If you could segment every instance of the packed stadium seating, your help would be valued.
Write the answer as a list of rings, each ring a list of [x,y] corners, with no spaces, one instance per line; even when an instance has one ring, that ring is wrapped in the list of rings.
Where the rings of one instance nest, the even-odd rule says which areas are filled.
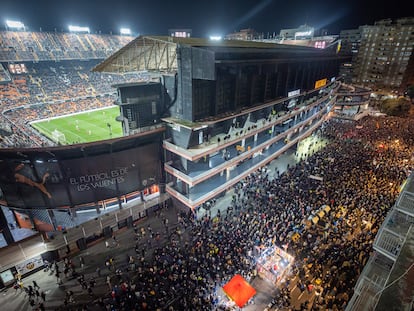
[[[109,55],[129,42],[133,37],[107,35],[40,32],[19,32],[1,31],[0,37],[0,94],[2,99],[0,103],[0,110],[2,114],[0,120],[0,147],[24,147],[48,145],[54,144],[31,128],[28,123],[33,120],[62,115],[112,105],[115,99],[115,89],[111,86],[116,83],[139,81],[148,78],[140,74],[113,74],[95,73],[90,70]]]
[[[0,31],[0,61],[33,61],[54,60],[77,59],[102,59],[107,57],[133,39],[133,37],[127,36],[92,34],[63,33],[53,32],[32,32],[10,31]]]

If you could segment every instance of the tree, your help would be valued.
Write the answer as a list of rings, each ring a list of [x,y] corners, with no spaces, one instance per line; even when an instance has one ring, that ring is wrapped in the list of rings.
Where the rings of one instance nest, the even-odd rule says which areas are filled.
[[[387,99],[383,101],[380,105],[380,108],[381,112],[388,114],[386,115],[403,117],[408,116],[409,111],[411,107],[410,102],[409,100],[403,97],[398,97],[400,98],[391,99]]]
[[[406,93],[409,98],[410,98],[412,104],[413,102],[414,104],[414,85],[410,85],[407,87],[407,91]]]

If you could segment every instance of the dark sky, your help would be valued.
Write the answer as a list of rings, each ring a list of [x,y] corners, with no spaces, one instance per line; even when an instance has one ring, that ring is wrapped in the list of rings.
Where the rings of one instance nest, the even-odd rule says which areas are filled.
[[[245,28],[250,27],[260,32],[269,33],[278,32],[283,28],[295,28],[305,23],[314,27],[327,29],[329,34],[338,34],[340,30],[356,28],[360,25],[371,24],[378,19],[404,17],[414,13],[409,7],[410,0],[379,1],[369,0],[244,0],[137,0],[64,0],[0,0],[0,16],[3,30],[5,19],[21,20],[30,30],[37,31],[41,27],[43,31],[56,29],[67,31],[67,25],[72,24],[90,27],[92,32],[101,31],[105,33],[118,32],[120,27],[128,27],[135,33],[143,34],[166,35],[169,28],[189,28],[193,30],[193,36],[204,37],[214,34],[222,35]]]

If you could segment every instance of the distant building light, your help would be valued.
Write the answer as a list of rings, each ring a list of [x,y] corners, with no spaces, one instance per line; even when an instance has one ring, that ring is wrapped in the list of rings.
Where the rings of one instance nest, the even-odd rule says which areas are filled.
[[[326,42],[324,41],[316,41],[314,44],[315,49],[316,48],[323,49],[326,47]]]
[[[25,27],[23,23],[19,21],[16,21],[6,20],[6,26],[9,28],[20,29],[24,29]]]
[[[313,31],[311,30],[307,31],[305,31],[297,32],[295,33],[295,37],[311,36],[313,33]]]
[[[171,34],[174,37],[179,37],[183,38],[190,37],[190,34],[185,31],[176,31]]]
[[[128,28],[120,28],[120,34],[123,35],[131,35],[131,30]]]
[[[222,36],[210,36],[209,38],[211,39],[209,40],[218,41],[222,40]]]
[[[79,26],[69,25],[68,28],[70,32],[85,32],[90,33],[90,31],[89,27],[83,27]]]

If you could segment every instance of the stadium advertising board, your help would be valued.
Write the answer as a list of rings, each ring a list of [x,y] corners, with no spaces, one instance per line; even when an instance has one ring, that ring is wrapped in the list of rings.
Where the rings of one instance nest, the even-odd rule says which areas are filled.
[[[290,97],[295,96],[300,94],[300,89],[299,89],[292,91],[288,92],[288,97]]]
[[[94,202],[119,196],[144,188],[159,181],[160,164],[159,147],[157,143],[150,144],[116,152],[78,158],[60,160],[53,158],[38,160],[4,159],[0,161],[0,170],[5,173],[0,176],[0,187],[3,192],[5,200],[9,206],[26,208],[30,207],[37,208],[50,208],[66,206],[72,206]]]
[[[327,84],[327,80],[325,77],[324,79],[318,80],[315,82],[315,89],[325,86]]]
[[[16,265],[16,270],[22,275],[24,275],[36,269],[44,266],[44,264],[43,260],[40,255],[37,256],[27,260],[22,263]]]

